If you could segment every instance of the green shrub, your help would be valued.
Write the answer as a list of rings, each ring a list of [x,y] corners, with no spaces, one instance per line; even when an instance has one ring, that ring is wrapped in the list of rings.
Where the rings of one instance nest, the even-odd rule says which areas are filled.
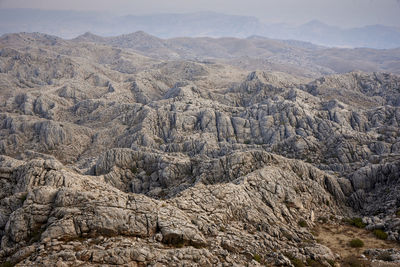
[[[327,259],[328,264],[333,267],[335,266],[335,261],[331,259]]]
[[[364,242],[361,240],[357,238],[358,239],[352,239],[349,243],[350,246],[354,248],[362,247],[364,246]]]
[[[261,261],[261,256],[258,254],[254,254],[253,257],[254,260],[260,263]]]
[[[20,196],[20,199],[23,204],[26,199],[28,194],[28,193],[27,192],[23,194]]]
[[[373,233],[378,239],[385,240],[388,238],[388,234],[385,232],[379,229],[375,229],[373,232]]]
[[[400,217],[400,210],[397,210],[396,215],[398,217]]]
[[[292,264],[296,267],[305,267],[304,263],[299,259],[295,258],[291,258],[290,260]]]
[[[310,232],[314,237],[318,237],[319,236],[319,232],[317,231],[311,230]]]
[[[307,227],[307,222],[304,220],[302,219],[298,221],[298,225],[301,227]]]
[[[365,228],[366,226],[366,224],[361,221],[358,221],[358,220],[354,223],[354,227],[355,226],[359,228]]]
[[[249,140],[245,140],[244,143],[245,144],[247,145],[251,143],[251,141]]]
[[[360,218],[355,217],[355,218],[348,219],[347,222],[351,225],[355,226],[359,228],[365,228],[366,224],[362,222],[362,219]]]
[[[182,248],[186,245],[185,244],[184,240],[179,240],[175,242],[173,242],[173,245],[177,248]]]
[[[285,253],[285,255],[295,267],[305,267],[304,263],[299,259],[294,257],[293,255],[289,253]]]
[[[362,267],[365,265],[355,256],[349,256],[345,258],[344,257],[343,262],[344,264],[341,266],[358,267]]]
[[[39,242],[41,238],[41,236],[44,230],[42,229],[38,229],[38,230],[31,232],[29,236],[28,237],[28,238],[32,243]]]
[[[11,263],[12,262],[7,261],[3,263],[0,263],[0,267],[12,267],[15,265]]]

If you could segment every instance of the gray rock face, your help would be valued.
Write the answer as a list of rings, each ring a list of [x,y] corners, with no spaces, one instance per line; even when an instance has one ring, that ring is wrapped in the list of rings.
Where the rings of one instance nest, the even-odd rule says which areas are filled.
[[[386,263],[390,262],[391,263],[396,264],[400,263],[400,251],[399,251],[395,249],[370,249],[363,252],[367,255],[373,258],[374,259],[378,260],[381,262]]]
[[[157,200],[141,195],[123,192],[108,183],[103,176],[84,176],[66,168],[54,160],[34,160],[27,163],[22,163],[10,158],[3,157],[1,169],[8,168],[10,188],[3,200],[14,204],[8,207],[13,209],[3,213],[5,223],[3,229],[1,247],[3,256],[8,255],[10,260],[24,260],[24,264],[32,263],[41,264],[46,261],[37,260],[49,249],[55,253],[51,257],[64,253],[63,247],[72,248],[77,244],[81,247],[81,239],[102,238],[108,240],[121,236],[121,242],[133,241],[144,249],[155,242],[154,246],[170,251],[169,256],[164,254],[165,260],[173,260],[188,247],[193,247],[199,254],[198,258],[205,262],[222,263],[221,259],[210,257],[246,250],[248,255],[261,254],[263,250],[291,249],[303,254],[295,247],[305,239],[314,239],[308,231],[297,229],[298,218],[303,218],[312,226],[312,215],[345,213],[344,196],[334,177],[329,176],[310,165],[270,154],[263,155],[249,151],[242,156],[263,158],[263,165],[256,167],[252,171],[237,178],[231,183],[205,184],[200,181],[177,196],[164,201]],[[70,264],[78,264],[82,255],[81,251],[70,253],[66,261]],[[122,252],[132,255],[118,260],[124,263],[139,261],[136,249],[134,255],[128,251]],[[148,251],[142,261],[150,261],[158,256],[157,252]],[[94,255],[96,247],[89,244],[86,252]],[[91,262],[112,264],[110,260],[103,258]],[[247,261],[244,254],[235,261],[239,263]],[[265,255],[265,260],[276,260]],[[118,249],[118,242],[112,246]],[[262,244],[256,240],[265,240]]]
[[[0,41],[1,98],[0,113],[0,260],[22,265],[105,265],[160,266],[164,265],[221,266],[272,263],[276,265],[291,265],[288,254],[303,261],[310,259],[325,263],[336,258],[330,249],[318,243],[310,232],[317,218],[340,218],[359,214],[369,229],[381,229],[388,233],[391,240],[399,240],[400,223],[397,217],[399,188],[400,111],[398,102],[400,78],[394,74],[357,72],[323,77],[315,81],[278,72],[253,71],[249,73],[229,65],[204,61],[163,61],[108,46],[59,40],[54,45],[45,41],[26,44],[27,38],[11,45]]]

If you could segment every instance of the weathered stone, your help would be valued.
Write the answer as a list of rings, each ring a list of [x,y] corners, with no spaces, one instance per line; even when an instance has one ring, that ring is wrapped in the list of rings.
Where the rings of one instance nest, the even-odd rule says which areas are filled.
[[[16,40],[0,37],[1,104],[0,109],[0,261],[10,260],[23,266],[125,265],[130,266],[240,266],[267,263],[290,266],[291,262],[286,251],[304,262],[310,257],[324,264],[337,258],[328,248],[316,243],[309,229],[324,218],[362,217],[367,229],[381,229],[388,233],[391,240],[399,240],[400,223],[397,217],[400,189],[399,146],[400,126],[400,78],[394,74],[356,72],[326,76],[315,80],[277,72],[255,71],[249,73],[226,64],[198,61],[178,61],[144,57],[130,51],[102,45],[63,40],[40,34],[20,34]],[[119,46],[127,37],[130,42],[147,40],[145,33],[118,38],[113,45]],[[161,40],[153,39],[158,49],[170,49]]]

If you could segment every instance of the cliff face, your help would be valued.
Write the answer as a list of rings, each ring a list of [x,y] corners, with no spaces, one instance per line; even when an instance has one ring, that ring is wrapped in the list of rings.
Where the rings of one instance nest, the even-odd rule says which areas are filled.
[[[356,72],[326,76],[315,80],[279,72],[254,71],[250,73],[227,64],[206,61],[168,60],[137,54],[138,51],[79,41],[68,41],[39,34],[29,35],[20,34],[3,38],[0,44],[0,121],[0,260],[23,265],[52,265],[57,263],[70,265],[129,264],[133,266],[165,264],[209,266],[221,265],[270,263],[277,265],[291,264],[294,258],[304,261],[309,258],[324,264],[339,259],[329,248],[318,243],[311,230],[320,221],[338,222],[343,218],[363,215],[368,229],[380,228],[389,234],[389,239],[400,240],[397,213],[399,191],[400,113],[400,77],[392,74]]]

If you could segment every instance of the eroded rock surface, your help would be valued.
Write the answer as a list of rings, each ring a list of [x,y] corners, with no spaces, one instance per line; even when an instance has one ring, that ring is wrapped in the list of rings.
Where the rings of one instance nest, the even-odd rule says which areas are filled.
[[[22,265],[108,265],[154,266],[171,265],[218,266],[270,264],[290,265],[293,258],[304,261],[311,259],[326,265],[338,257],[328,248],[317,243],[310,230],[318,218],[337,220],[351,216],[361,216],[368,229],[381,229],[388,233],[391,240],[400,240],[398,211],[400,142],[400,77],[392,74],[355,72],[328,76],[315,80],[277,72],[255,71],[249,72],[224,64],[201,61],[165,60],[143,56],[134,51],[76,40],[69,41],[38,34],[21,34],[12,39],[0,39],[1,104],[0,109],[0,260]]]

